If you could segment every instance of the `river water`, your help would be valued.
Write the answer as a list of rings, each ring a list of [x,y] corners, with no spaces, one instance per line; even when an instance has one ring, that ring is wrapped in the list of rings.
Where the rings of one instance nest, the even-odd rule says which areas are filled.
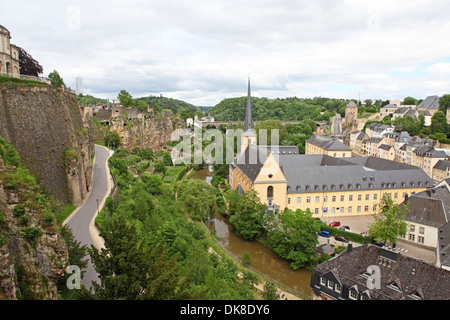
[[[244,240],[231,231],[229,223],[220,213],[216,212],[214,218],[209,221],[208,226],[210,230],[215,230],[216,237],[222,246],[240,259],[245,252],[249,253],[251,257],[251,266],[255,269],[271,278],[288,287],[311,296],[312,291],[309,287],[311,272],[303,269],[294,271],[289,265],[289,262],[281,258],[272,250],[268,248],[258,241],[248,241]],[[197,171],[190,178],[206,180],[209,184],[214,174],[210,167]]]

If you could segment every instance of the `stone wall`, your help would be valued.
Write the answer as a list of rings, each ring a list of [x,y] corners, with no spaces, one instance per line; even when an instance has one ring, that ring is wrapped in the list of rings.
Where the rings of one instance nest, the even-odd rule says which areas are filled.
[[[151,110],[146,112],[140,111],[135,107],[126,108],[117,106],[110,109],[100,109],[96,116],[97,121],[108,127],[108,130],[118,132],[121,139],[121,143],[120,148],[131,151],[134,147],[146,148],[150,148],[155,152],[163,150],[167,151],[172,148],[165,144],[171,141],[172,134],[176,129],[180,129],[185,127],[184,123],[178,115],[174,115],[169,111],[163,111],[156,113]]]
[[[0,134],[17,149],[26,167],[38,178],[39,182],[47,187],[57,198],[65,203],[69,202],[77,206],[81,205],[91,187],[92,181],[92,163],[91,159],[95,151],[92,139],[84,126],[77,100],[75,95],[64,91],[58,87],[36,87],[0,86]]]

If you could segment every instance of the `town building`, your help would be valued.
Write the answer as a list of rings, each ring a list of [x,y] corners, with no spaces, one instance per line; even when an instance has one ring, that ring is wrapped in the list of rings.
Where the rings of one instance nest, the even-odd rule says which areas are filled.
[[[344,126],[349,127],[356,124],[358,119],[358,107],[355,103],[354,101],[351,101],[346,105],[345,112]]]
[[[347,146],[337,139],[337,138],[320,135],[312,134],[311,138],[305,141],[305,154],[323,154],[336,157],[352,157],[352,149]]]
[[[19,56],[19,49],[15,46],[10,43],[11,36],[9,31],[4,27],[0,25],[0,75],[5,75],[13,77],[20,77]]]
[[[433,169],[439,160],[446,160],[447,156],[445,152],[436,150],[433,146],[424,145],[423,146],[417,147],[412,154],[411,164],[417,166],[421,168],[431,177],[433,177]]]
[[[395,203],[400,204],[405,196],[422,191],[432,186],[434,182],[422,169],[408,165],[375,157],[341,157],[338,152],[331,154],[299,154],[293,151],[297,147],[271,146],[257,146],[256,141],[256,134],[252,128],[251,115],[250,82],[249,84],[245,125],[245,131],[241,138],[241,151],[234,159],[229,168],[229,184],[232,189],[244,193],[250,190],[255,190],[258,194],[261,202],[275,210],[288,208],[294,211],[298,209],[311,211],[314,217],[320,218],[325,217],[350,216],[365,215],[377,213],[377,206],[385,193],[389,194]],[[322,139],[327,137],[317,136],[313,139]],[[330,139],[335,144],[337,140]]]
[[[381,138],[387,133],[391,133],[394,131],[394,127],[390,125],[383,124],[377,123],[372,123],[368,125],[367,125],[365,130],[369,137],[370,138],[374,137],[375,138]]]
[[[450,177],[450,161],[446,160],[440,160],[433,166],[432,177],[435,182],[441,182],[442,180],[449,179]]]
[[[320,264],[312,271],[310,283],[314,300],[448,300],[450,296],[450,271],[437,267],[416,259],[405,256],[397,252],[369,244],[353,248],[350,244],[347,250],[332,258]]]
[[[417,107],[417,110],[422,111],[428,111],[431,116],[432,117],[439,109],[439,97],[435,95],[433,96],[429,96],[422,101]]]
[[[444,183],[415,194],[409,196],[407,200],[400,205],[403,206],[408,201],[408,210],[404,218],[408,225],[407,234],[403,237],[404,241],[437,250],[439,243],[439,229],[450,222],[450,191],[447,184]]]

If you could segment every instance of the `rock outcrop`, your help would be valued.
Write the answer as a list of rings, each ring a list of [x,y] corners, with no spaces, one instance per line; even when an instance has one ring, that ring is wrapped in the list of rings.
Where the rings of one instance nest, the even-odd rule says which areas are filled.
[[[81,205],[92,185],[92,157],[95,151],[93,141],[84,125],[76,96],[58,87],[38,87],[0,86],[0,136],[3,137],[17,149],[25,165],[38,179],[40,183],[44,185],[60,200],[65,203],[69,202],[77,206]]]
[[[0,154],[0,300],[31,299],[41,300],[46,299],[57,299],[57,283],[67,266],[68,260],[68,252],[64,241],[57,229],[53,218],[49,215],[50,203],[49,199],[36,184],[22,181],[23,171],[18,173],[16,167],[6,167]]]
[[[100,109],[95,117],[101,123],[107,126],[109,131],[117,131],[121,139],[121,143],[120,148],[131,151],[134,147],[147,148],[151,148],[154,152],[171,149],[165,144],[171,141],[172,133],[178,129],[184,128],[184,123],[180,117],[172,114],[169,110],[156,113],[151,110],[145,112],[139,111],[137,107],[126,108],[121,106],[114,106],[116,107],[105,109]]]

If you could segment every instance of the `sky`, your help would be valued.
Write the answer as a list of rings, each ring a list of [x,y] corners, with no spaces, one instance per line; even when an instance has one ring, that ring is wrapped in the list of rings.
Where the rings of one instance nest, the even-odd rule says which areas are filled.
[[[11,32],[11,43],[23,48],[44,67],[44,77],[54,70],[58,71],[68,86],[75,89],[77,76],[83,79],[82,93],[115,100],[120,90],[125,89],[135,98],[143,96],[160,95],[185,101],[198,106],[214,106],[225,98],[246,96],[247,91],[247,78],[251,77],[252,95],[257,97],[280,98],[292,97],[309,98],[318,96],[331,98],[401,100],[409,96],[422,100],[430,95],[442,95],[450,92],[450,1],[444,0],[373,1],[361,0],[271,0],[224,1],[176,0],[151,1],[137,0],[120,1],[86,0],[24,0],[20,1],[1,1],[0,6],[0,23]]]

